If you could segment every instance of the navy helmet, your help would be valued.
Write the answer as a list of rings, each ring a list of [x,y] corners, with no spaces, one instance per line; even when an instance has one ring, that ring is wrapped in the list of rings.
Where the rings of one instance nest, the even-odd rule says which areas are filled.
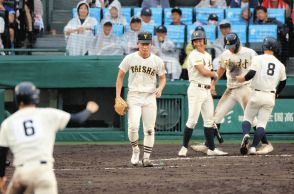
[[[230,33],[226,35],[225,40],[225,48],[228,49],[234,48],[234,53],[237,53],[239,51],[240,45],[240,40],[237,34],[235,33]]]
[[[22,104],[25,105],[35,104],[35,105],[39,103],[39,90],[33,83],[29,82],[21,82],[15,86],[15,97],[16,103],[18,106]]]

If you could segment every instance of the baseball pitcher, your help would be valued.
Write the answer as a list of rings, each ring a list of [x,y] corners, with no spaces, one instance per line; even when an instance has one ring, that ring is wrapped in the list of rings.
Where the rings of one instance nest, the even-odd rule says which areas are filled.
[[[144,167],[152,167],[153,165],[149,158],[153,148],[155,132],[154,130],[157,112],[156,98],[159,98],[166,83],[166,79],[165,75],[166,73],[163,61],[157,56],[151,53],[151,49],[152,37],[151,33],[145,32],[141,32],[138,36],[138,43],[139,51],[128,55],[125,57],[119,66],[119,70],[116,83],[116,99],[120,98],[124,77],[127,72],[129,72],[128,81],[128,93],[127,97],[128,111],[128,136],[133,150],[131,159],[131,163],[135,166],[139,164],[140,150],[138,146],[139,137],[138,130],[139,132],[140,119],[142,116],[144,133],[144,153],[142,163]],[[157,81],[157,75],[159,78],[159,85],[156,89]]]
[[[0,191],[5,194],[6,190],[5,164],[8,148],[11,150],[14,158],[13,164],[15,168],[14,173],[7,190],[7,194],[22,193],[27,192],[39,194],[43,194],[48,193],[53,194],[57,194],[57,185],[55,175],[53,169],[53,165],[54,161],[53,156],[53,148],[57,131],[66,127],[69,122],[76,122],[81,123],[88,119],[92,114],[98,111],[98,105],[94,102],[88,102],[87,106],[85,110],[75,114],[70,114],[66,112],[52,108],[37,108],[36,106],[39,101],[39,90],[30,82],[20,82],[15,88],[15,98],[19,110],[4,120],[1,126],[0,137]]]

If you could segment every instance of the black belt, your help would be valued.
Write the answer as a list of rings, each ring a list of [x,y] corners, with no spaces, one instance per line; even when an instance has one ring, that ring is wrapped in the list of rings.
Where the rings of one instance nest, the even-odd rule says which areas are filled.
[[[208,89],[210,89],[210,85],[199,84],[198,82],[197,86],[201,88]]]
[[[275,93],[275,91],[268,91],[271,93]],[[262,90],[255,89],[255,91],[260,91]],[[265,92],[267,91],[262,91]]]

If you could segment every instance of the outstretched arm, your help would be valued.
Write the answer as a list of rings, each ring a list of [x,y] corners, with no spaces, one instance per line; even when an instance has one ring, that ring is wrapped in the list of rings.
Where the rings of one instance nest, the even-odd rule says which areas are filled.
[[[86,121],[91,115],[99,110],[99,108],[98,104],[92,101],[89,101],[87,104],[87,105],[86,109],[78,113],[72,114],[71,114],[69,122],[69,124],[72,123],[78,123],[80,124]]]

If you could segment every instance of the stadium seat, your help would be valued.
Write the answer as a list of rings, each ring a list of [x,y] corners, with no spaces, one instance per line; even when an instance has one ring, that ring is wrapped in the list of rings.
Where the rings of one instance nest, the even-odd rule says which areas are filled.
[[[236,33],[238,36],[242,44],[246,44],[247,42],[247,26],[246,24],[242,24],[238,25],[233,24],[231,27],[232,32]]]
[[[268,13],[268,17],[276,18],[276,19],[284,24],[285,22],[285,9],[279,8],[269,8],[267,9]]]
[[[132,8],[128,7],[123,7],[121,10],[122,15],[126,18],[127,23],[130,23],[131,15]],[[103,16],[104,18],[105,16],[108,12],[108,8],[103,8],[102,12]]]
[[[242,8],[229,8],[225,9],[225,11],[226,19],[230,21],[232,25],[233,24],[240,24],[241,20],[242,21],[240,16],[242,11]]]
[[[155,27],[156,26],[162,25],[162,8],[151,8],[152,12],[152,18],[155,23]],[[134,15],[136,16],[140,16],[141,10],[143,8],[137,8],[139,7],[135,8],[134,9]]]
[[[207,24],[209,14],[215,13],[218,17],[219,22],[224,19],[224,9],[220,8],[195,8],[196,17],[196,21]]]
[[[152,25],[142,25],[141,30],[141,31],[145,31],[150,32],[153,36],[154,34],[154,26]],[[130,29],[130,25],[128,25],[125,27],[125,31],[128,32]]]
[[[276,38],[277,38],[277,25],[249,25],[249,31],[248,40],[250,43],[255,42],[262,42],[265,37],[270,36]]]
[[[90,16],[96,18],[97,22],[99,23],[101,19],[101,9],[99,8],[90,8]],[[72,11],[72,16],[75,17],[76,17],[77,13],[77,9],[75,8],[73,8]]]
[[[216,26],[212,25],[204,25],[203,27],[206,33],[206,36],[209,41],[214,42],[216,38]],[[196,27],[195,25],[189,25],[187,31],[187,41],[190,41],[191,35],[192,34]]]
[[[116,24],[112,26],[112,33],[117,36],[120,37],[122,36],[124,32],[124,28],[123,25],[118,25]],[[101,25],[99,24],[100,25],[96,25],[95,28],[95,34],[100,34],[102,29]]]
[[[183,25],[166,25],[167,30],[167,34],[168,38],[172,40],[176,45],[177,48],[182,48],[182,47],[185,42],[185,33],[183,33],[185,30],[185,26]]]
[[[193,8],[180,8],[182,12],[182,16],[181,21],[187,25],[191,25],[193,21]],[[170,25],[172,21],[171,12],[172,8],[165,8],[164,11],[164,24],[166,25]]]

